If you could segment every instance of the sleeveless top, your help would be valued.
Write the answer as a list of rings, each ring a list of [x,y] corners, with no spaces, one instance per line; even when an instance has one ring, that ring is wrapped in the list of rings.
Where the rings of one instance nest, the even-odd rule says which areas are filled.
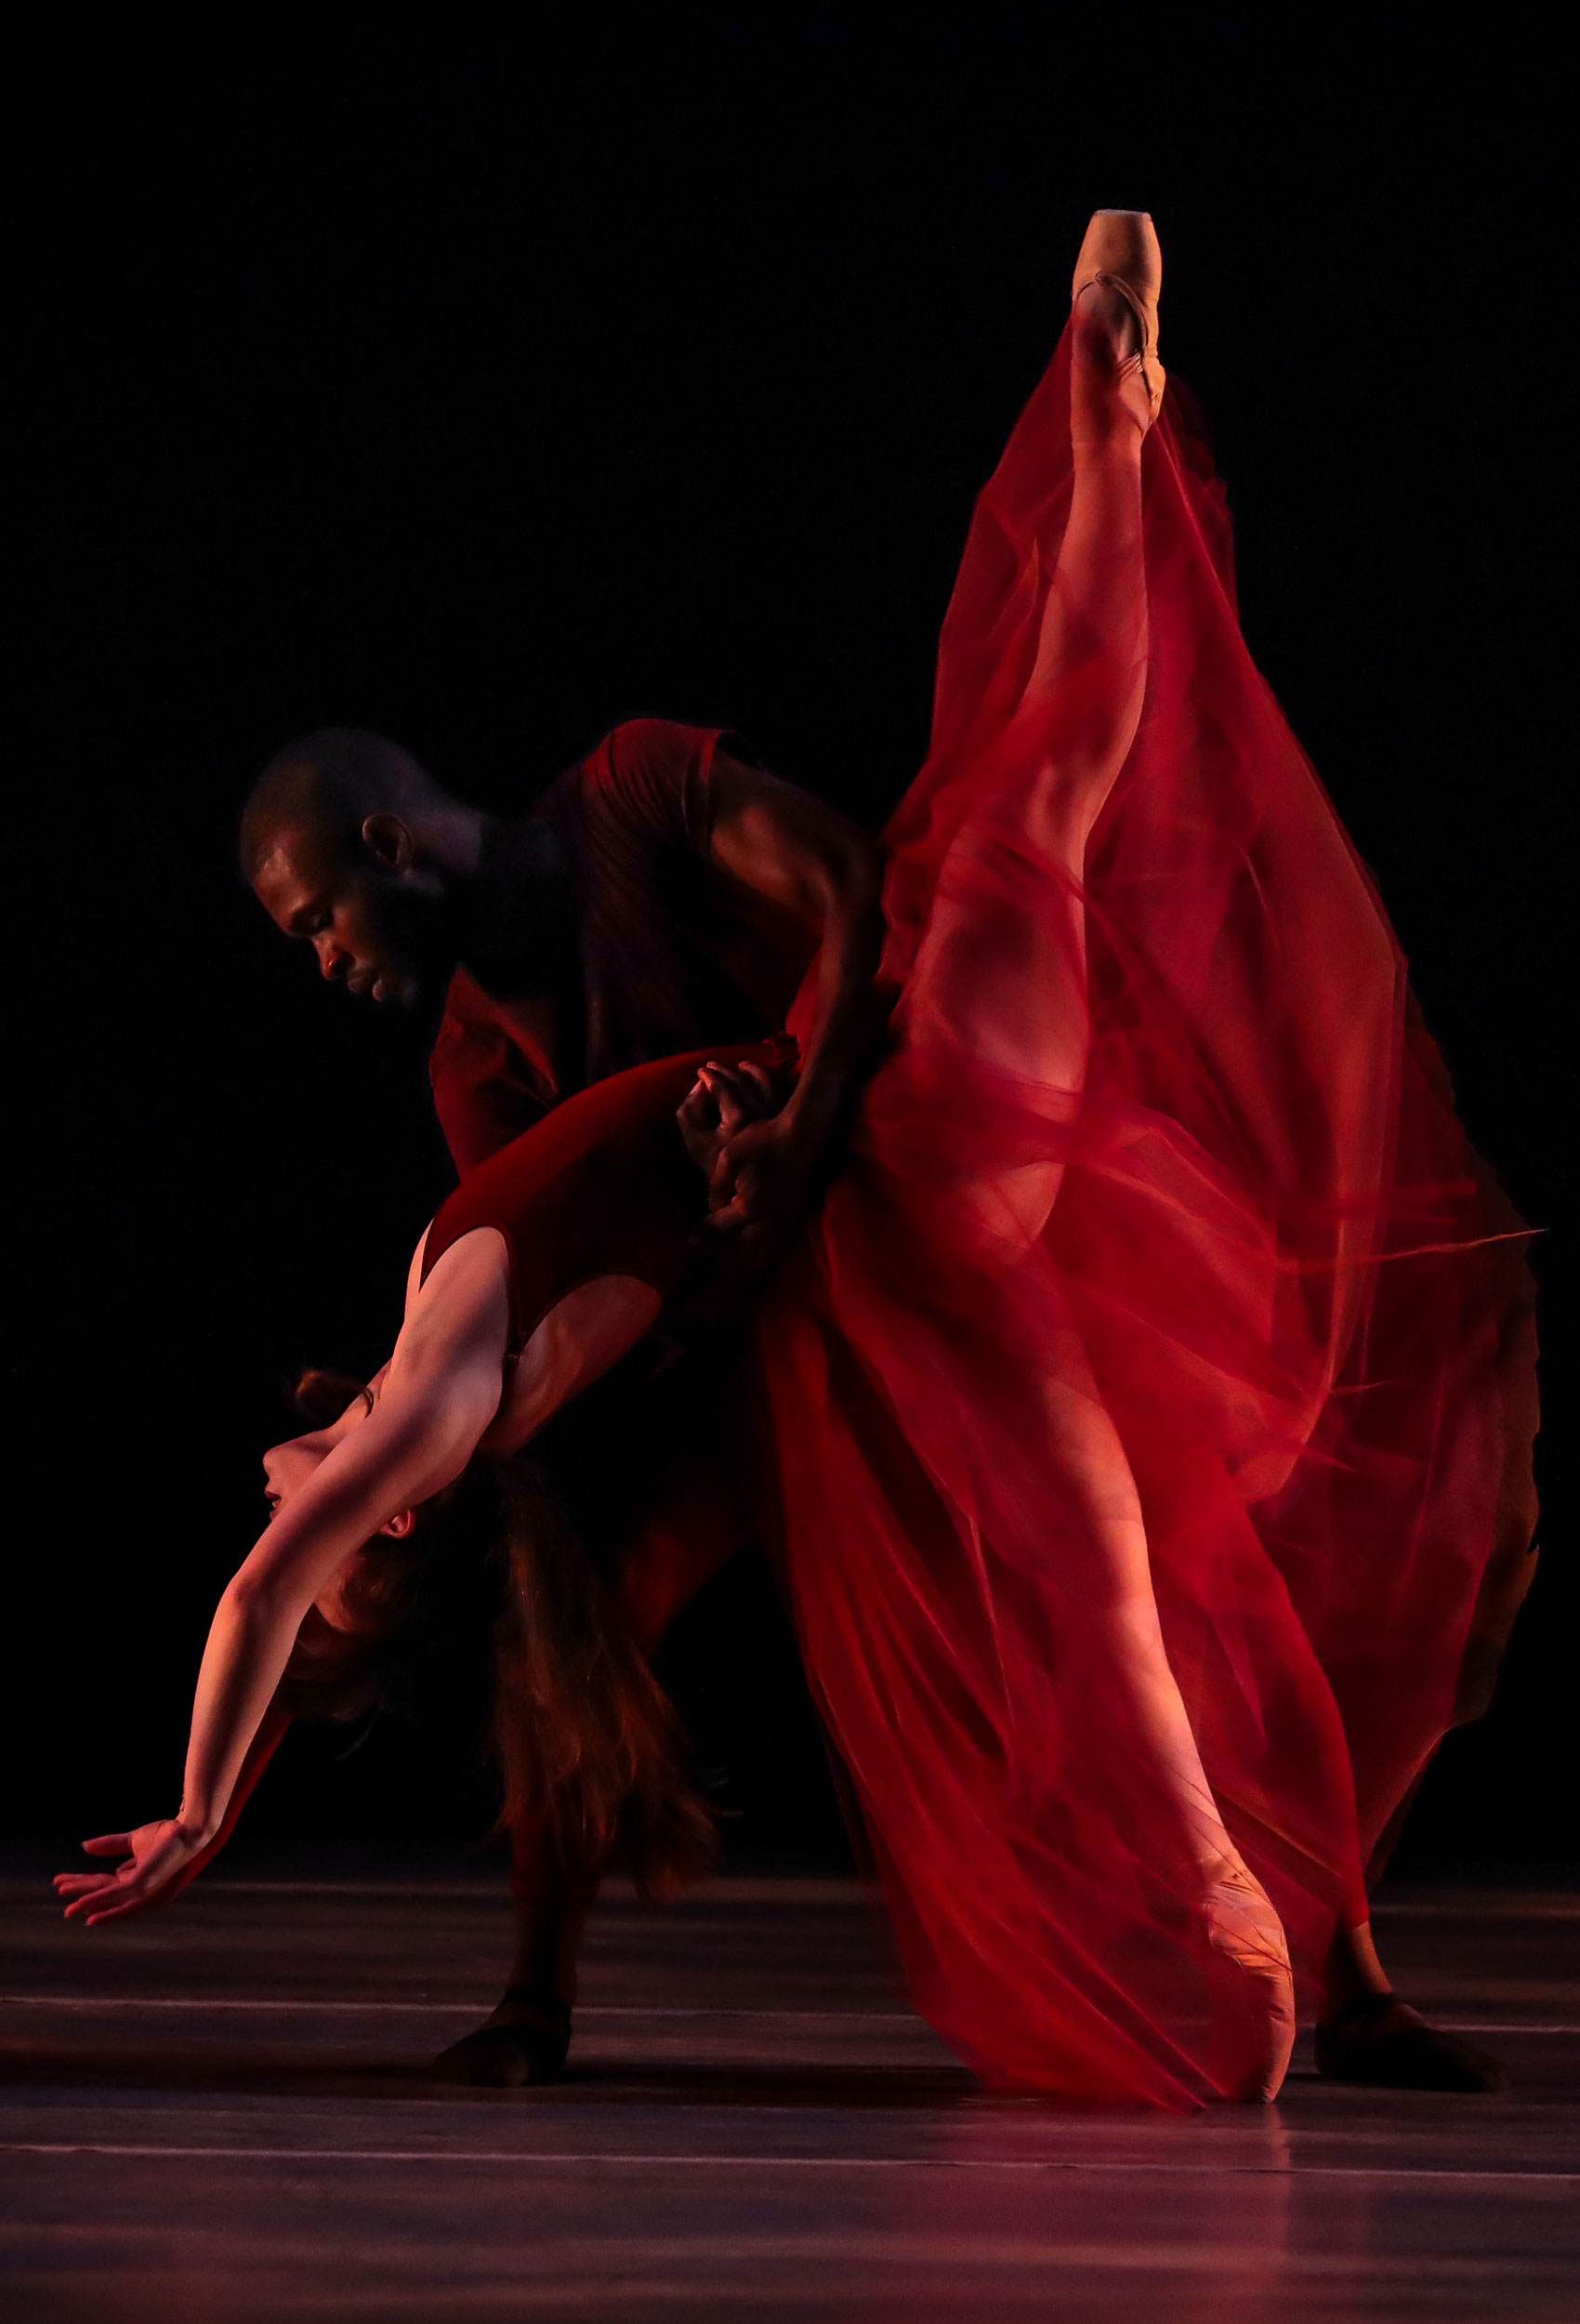
[[[667,1300],[689,1270],[706,1208],[706,1182],[682,1143],[675,1115],[705,1062],[734,1063],[745,1059],[782,1068],[794,1059],[794,1043],[779,1040],[716,1045],[657,1060],[604,1079],[561,1102],[531,1129],[473,1169],[441,1205],[428,1233],[422,1268],[424,1281],[444,1250],[474,1228],[489,1225],[500,1231],[509,1254],[510,1360],[517,1356],[541,1320],[570,1290],[610,1274],[635,1276]]]

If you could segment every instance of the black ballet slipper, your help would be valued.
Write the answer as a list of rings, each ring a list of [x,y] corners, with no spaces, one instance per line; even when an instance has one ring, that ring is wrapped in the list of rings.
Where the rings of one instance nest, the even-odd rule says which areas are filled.
[[[510,1987],[501,2000],[494,2019],[443,2051],[430,2068],[433,2079],[454,2085],[520,2089],[557,2080],[563,2067],[571,2038],[571,2009],[548,1987]]]
[[[1377,2088],[1486,2094],[1508,2090],[1510,2077],[1502,2063],[1455,2036],[1427,2024],[1390,1992],[1361,1997],[1315,2027],[1315,2061],[1319,2076],[1342,2083]],[[1402,2013],[1396,2023],[1386,2023],[1394,2013]]]

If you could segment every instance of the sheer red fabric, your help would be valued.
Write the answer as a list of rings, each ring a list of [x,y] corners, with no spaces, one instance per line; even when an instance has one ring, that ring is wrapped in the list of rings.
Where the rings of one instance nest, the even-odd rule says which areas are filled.
[[[896,1047],[868,1089],[846,1167],[765,1301],[760,1326],[795,1610],[816,1697],[862,1802],[918,2006],[992,2082],[1184,2106],[1228,2087],[1213,2049],[1211,1965],[1192,1906],[1198,1879],[1131,1722],[1108,1644],[1085,1500],[1046,1426],[1047,1384],[1107,1406],[1139,1489],[1165,1644],[1224,1821],[1281,1913],[1307,1990],[1337,1920],[1364,1913],[1363,1868],[1453,1717],[1468,1649],[1505,1626],[1529,1571],[1529,1286],[1520,1223],[1468,1147],[1380,901],[1239,634],[1222,495],[1172,395],[1143,449],[1146,689],[1139,734],[1086,846],[1084,889],[1037,844],[1024,801],[1116,679],[1102,640],[1054,688],[1038,660],[1072,487],[1067,343],[1039,386],[978,507],[941,640],[930,756],[893,821],[888,971],[901,989]],[[997,1063],[983,1013],[1040,1012],[1060,1069],[1036,1079]],[[1018,1197],[1054,1174],[1052,1208]]]

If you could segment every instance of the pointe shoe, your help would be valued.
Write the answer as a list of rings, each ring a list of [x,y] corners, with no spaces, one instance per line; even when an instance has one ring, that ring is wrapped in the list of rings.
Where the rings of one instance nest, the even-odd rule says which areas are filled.
[[[1288,2067],[1296,2032],[1295,1995],[1286,1937],[1272,1903],[1246,1867],[1240,1865],[1229,1869],[1201,1895],[1196,1908],[1214,1958],[1215,2014],[1209,2065],[1211,2078],[1229,2097],[1269,2104],[1277,2094]]]
[[[1111,429],[1114,403],[1145,433],[1161,411],[1166,375],[1158,358],[1158,303],[1162,278],[1161,248],[1149,213],[1110,209],[1095,212],[1086,232],[1072,283],[1073,310],[1084,293],[1098,285],[1119,296],[1132,311],[1139,343],[1133,350],[1115,360],[1109,377],[1095,347],[1077,344],[1072,379],[1073,424],[1079,439],[1090,429],[1105,436]]]

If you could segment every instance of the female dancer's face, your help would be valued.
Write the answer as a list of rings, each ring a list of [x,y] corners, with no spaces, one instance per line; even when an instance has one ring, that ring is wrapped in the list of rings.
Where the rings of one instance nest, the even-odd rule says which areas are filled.
[[[269,1502],[270,1523],[309,1481],[337,1444],[368,1416],[371,1406],[366,1399],[359,1396],[334,1424],[269,1447],[263,1458],[266,1497]],[[337,1574],[317,1600],[319,1611],[336,1628],[341,1575]],[[410,1509],[394,1513],[378,1530],[398,1539],[410,1534],[415,1520]]]
[[[336,1441],[343,1423],[337,1421],[332,1428],[314,1431],[270,1447],[263,1456],[265,1492],[271,1521],[315,1472]],[[366,1409],[360,1402],[356,1409],[361,1414]]]

